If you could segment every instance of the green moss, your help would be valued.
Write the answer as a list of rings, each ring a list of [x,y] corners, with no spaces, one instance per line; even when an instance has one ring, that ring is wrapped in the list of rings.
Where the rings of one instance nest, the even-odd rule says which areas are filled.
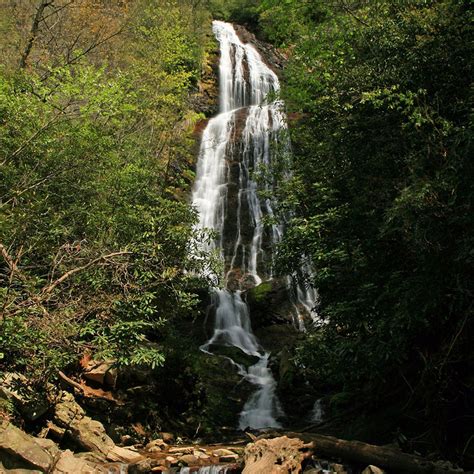
[[[268,294],[272,289],[272,285],[271,281],[266,281],[255,287],[249,291],[249,295],[255,302],[259,303],[264,302]]]

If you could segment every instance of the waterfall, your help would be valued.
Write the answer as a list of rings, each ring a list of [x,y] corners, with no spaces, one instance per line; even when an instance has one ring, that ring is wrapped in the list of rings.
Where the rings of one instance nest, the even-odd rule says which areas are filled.
[[[219,85],[219,114],[210,120],[204,130],[198,159],[195,184],[193,189],[192,202],[199,215],[198,228],[215,230],[216,238],[207,244],[207,250],[218,253],[224,265],[222,288],[215,290],[212,299],[215,314],[214,333],[200,349],[210,353],[214,344],[231,346],[259,359],[254,365],[248,368],[233,362],[242,376],[257,388],[244,405],[240,416],[239,429],[254,428],[281,427],[278,419],[283,413],[276,395],[276,383],[268,366],[269,354],[264,351],[252,331],[248,308],[241,295],[243,291],[272,278],[272,247],[281,239],[283,227],[276,223],[265,227],[264,218],[274,216],[272,199],[259,196],[259,192],[266,189],[254,180],[254,171],[264,168],[271,168],[273,150],[277,147],[289,147],[288,137],[283,132],[286,126],[282,103],[272,97],[280,89],[278,77],[265,63],[253,45],[242,43],[231,24],[214,20],[212,29],[220,45]],[[310,309],[312,295],[302,287],[296,287],[294,304],[300,329],[303,329],[300,307]]]

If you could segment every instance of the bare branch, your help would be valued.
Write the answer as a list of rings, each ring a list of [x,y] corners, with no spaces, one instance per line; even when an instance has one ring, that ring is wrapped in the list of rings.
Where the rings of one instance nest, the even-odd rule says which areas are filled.
[[[45,287],[41,290],[41,295],[45,296],[49,294],[59,285],[67,279],[73,275],[86,269],[100,262],[116,256],[124,255],[128,255],[132,253],[128,251],[119,251],[107,255],[101,256],[93,260],[82,266],[70,270],[57,279],[49,285]]]
[[[31,51],[34,42],[37,36],[40,23],[43,19],[43,14],[46,7],[53,4],[53,1],[49,0],[41,0],[35,14],[27,43],[23,52],[20,59],[19,64],[20,69],[24,69],[26,66],[28,57]]]

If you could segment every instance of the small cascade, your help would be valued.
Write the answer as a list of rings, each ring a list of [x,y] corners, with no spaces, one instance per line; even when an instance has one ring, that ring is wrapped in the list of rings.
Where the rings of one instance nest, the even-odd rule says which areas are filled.
[[[311,412],[311,422],[316,423],[320,423],[323,421],[324,411],[322,404],[322,400],[321,399],[317,399],[314,404],[313,408]]]

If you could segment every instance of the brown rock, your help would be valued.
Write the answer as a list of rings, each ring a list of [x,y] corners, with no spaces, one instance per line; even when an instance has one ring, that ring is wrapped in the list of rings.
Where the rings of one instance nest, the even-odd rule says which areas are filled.
[[[115,446],[107,453],[107,459],[111,461],[118,462],[123,462],[129,464],[136,463],[143,459],[143,456],[136,452],[130,449],[126,448]]]
[[[363,470],[365,471],[362,471],[362,474],[385,474],[385,471],[373,465],[370,465]]]
[[[177,466],[178,464],[178,459],[172,456],[167,456],[165,460],[166,460],[166,464],[171,467],[173,466]]]
[[[87,379],[102,385],[107,385],[112,388],[114,388],[116,384],[117,378],[117,370],[113,367],[115,362],[116,361],[111,360],[106,361],[90,361],[86,367],[83,376]]]
[[[68,433],[81,447],[87,451],[98,452],[107,455],[115,446],[114,442],[106,433],[105,429],[101,423],[86,416],[84,410],[75,402],[74,398],[71,394],[64,392],[60,402],[56,405],[54,415],[54,423],[60,427],[66,429]]]
[[[188,454],[193,454],[194,449],[192,448],[194,447],[173,447],[175,448],[171,448],[167,451],[171,454],[181,455]]]
[[[184,463],[187,465],[195,465],[199,463],[199,461],[198,457],[197,457],[192,454],[185,454],[179,458],[179,461]]]
[[[231,454],[227,455],[221,456],[219,458],[219,461],[225,463],[230,462],[234,462],[238,460],[239,456],[236,454]]]
[[[60,457],[55,466],[52,474],[71,474],[69,473],[92,474],[98,472],[106,472],[104,471],[99,471],[94,464],[88,462],[80,458],[75,457],[73,453],[69,450],[65,450],[67,451],[62,452]]]
[[[234,455],[236,454],[232,451],[228,449],[220,448],[222,449],[217,449],[212,451],[212,455],[215,456],[220,457],[230,455]]]
[[[159,434],[164,442],[170,444],[168,443],[172,443],[175,439],[174,433],[164,432],[159,433]]]
[[[263,439],[256,442],[248,444],[245,449],[244,456],[245,466],[242,474],[259,474],[263,473],[272,474],[297,474],[301,472],[302,468],[301,463],[304,458],[302,449],[307,447],[301,439],[284,437],[269,439]]]
[[[153,452],[157,452],[165,450],[169,447],[168,446],[162,439],[156,439],[147,444],[145,448],[148,451]]]
[[[8,469],[14,468],[37,469],[45,472],[49,471],[54,462],[53,456],[45,449],[37,443],[34,438],[28,435],[5,420],[0,423],[0,462]]]

